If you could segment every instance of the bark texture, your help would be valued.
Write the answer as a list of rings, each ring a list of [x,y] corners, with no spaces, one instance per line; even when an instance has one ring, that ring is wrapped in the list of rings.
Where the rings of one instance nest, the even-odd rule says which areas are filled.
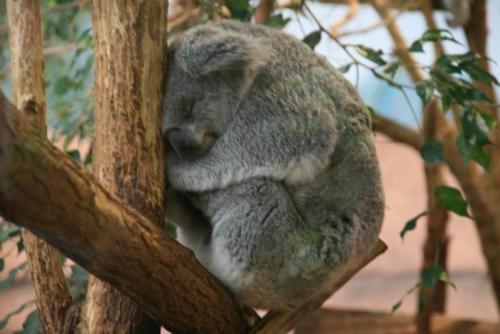
[[[32,123],[43,137],[46,133],[45,106],[44,76],[40,6],[39,0],[8,0],[6,4],[9,23],[8,27],[9,37],[10,64],[12,77],[13,99],[19,110],[27,115],[26,120]],[[65,320],[65,314],[72,302],[66,283],[59,252],[44,241],[38,238],[28,231],[23,229],[22,234],[36,296],[36,304],[44,332],[49,333],[61,333],[63,329]]]
[[[167,2],[132,0],[123,1],[97,0],[91,2],[95,56],[95,125],[93,157],[93,171],[99,181],[107,190],[116,195],[128,205],[134,208],[158,225],[163,225],[164,185],[161,135],[159,130],[166,45]],[[146,317],[132,301],[106,283],[92,277],[89,280],[86,299],[82,308],[82,318],[81,329],[83,333],[159,333],[159,327]]]
[[[46,240],[99,278],[107,281],[120,291],[127,295],[164,327],[176,333],[244,333],[248,328],[236,304],[228,293],[213,276],[198,263],[191,252],[166,235],[162,229],[112,195],[90,174],[71,160],[68,156],[51,145],[38,131],[26,122],[26,116],[20,113],[0,93],[0,215],[28,229]]]

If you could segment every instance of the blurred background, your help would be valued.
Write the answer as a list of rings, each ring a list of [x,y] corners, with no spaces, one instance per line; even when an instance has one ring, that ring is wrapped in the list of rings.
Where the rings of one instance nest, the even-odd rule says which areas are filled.
[[[306,42],[335,66],[342,69],[370,108],[375,129],[374,134],[386,195],[386,216],[381,236],[388,246],[388,251],[368,265],[325,304],[327,308],[374,311],[388,314],[429,315],[435,312],[454,318],[461,318],[498,323],[498,305],[491,282],[500,277],[492,277],[491,258],[489,268],[483,250],[487,248],[478,233],[478,224],[445,199],[432,199],[436,187],[442,185],[460,191],[459,199],[471,200],[461,187],[463,183],[448,161],[443,164],[442,145],[439,136],[427,135],[423,116],[428,105],[436,98],[446,113],[445,120],[453,124],[468,137],[463,115],[468,112],[477,113],[477,131],[484,133],[495,132],[498,106],[493,95],[491,101],[472,95],[474,87],[488,94],[499,92],[495,77],[500,77],[500,27],[497,23],[500,1],[338,1],[276,2],[235,0],[227,1],[201,1],[177,0],[170,3],[169,38],[202,21],[227,17],[267,24],[287,32]],[[93,110],[93,62],[91,16],[87,1],[67,1],[47,0],[42,2],[46,86],[49,133],[50,139],[79,163],[87,166],[91,165]],[[37,321],[33,302],[34,294],[18,229],[0,219],[0,333],[11,333],[18,330],[37,332]],[[464,160],[455,165],[473,164],[478,176],[486,177],[495,160],[487,145],[472,142],[460,148]],[[10,91],[8,24],[4,1],[0,1],[0,88],[8,95]],[[76,299],[85,298],[86,272],[68,260],[64,262],[72,295]],[[484,6],[486,55],[471,47],[470,37],[478,27],[473,6]],[[424,212],[433,212],[436,202],[445,212],[440,219],[429,220],[424,213],[418,220],[411,220]],[[447,91],[434,70],[439,69],[439,64],[453,82],[446,82]],[[423,77],[413,75],[411,66],[418,67]],[[405,53],[410,54],[414,63],[409,65]],[[485,68],[479,57],[490,59]],[[489,107],[493,112],[491,118],[484,115]],[[426,34],[433,23],[438,29]],[[406,225],[408,229],[403,239],[400,234]],[[397,46],[397,34],[405,40]],[[500,223],[491,221],[500,230]],[[453,65],[460,70],[448,70]],[[493,79],[480,71],[492,74]]]

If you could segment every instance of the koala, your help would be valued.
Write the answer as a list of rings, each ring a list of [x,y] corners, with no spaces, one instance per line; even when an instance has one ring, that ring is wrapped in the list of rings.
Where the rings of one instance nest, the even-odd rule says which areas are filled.
[[[358,262],[375,244],[383,221],[384,201],[379,168],[373,143],[367,109],[350,83],[323,58],[317,55],[304,43],[278,30],[263,26],[226,20],[203,24],[186,31],[169,49],[167,80],[161,127],[167,148],[167,173],[169,188],[167,195],[167,218],[178,225],[178,240],[193,251],[198,260],[230,289],[241,305],[263,309],[284,310],[296,307],[317,296],[329,292],[336,278]]]

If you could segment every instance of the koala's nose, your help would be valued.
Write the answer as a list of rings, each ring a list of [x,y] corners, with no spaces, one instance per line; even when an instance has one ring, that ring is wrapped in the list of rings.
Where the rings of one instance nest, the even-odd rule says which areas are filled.
[[[182,129],[178,128],[172,128],[166,132],[169,143],[178,156],[184,159],[190,159],[195,156],[199,149],[199,143],[191,136],[186,135]]]

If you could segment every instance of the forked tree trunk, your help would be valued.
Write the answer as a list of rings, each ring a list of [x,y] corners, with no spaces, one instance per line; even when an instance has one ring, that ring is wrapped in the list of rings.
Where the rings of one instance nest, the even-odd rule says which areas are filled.
[[[12,76],[13,99],[19,110],[28,115],[27,119],[39,130],[42,135],[46,135],[45,98],[40,5],[39,0],[8,0],[6,3],[9,25],[8,24],[9,38],[10,64]],[[38,238],[28,231],[23,229],[22,234],[36,296],[36,305],[44,332],[49,333],[62,333],[65,320],[65,313],[71,305],[72,301],[66,284],[59,252],[44,241]]]
[[[95,55],[95,128],[93,148],[93,171],[102,185],[129,205],[139,211],[153,222],[161,226],[163,222],[164,192],[165,187],[164,182],[162,156],[162,143],[159,128],[163,88],[164,62],[166,53],[167,11],[167,1],[125,0],[95,0],[91,2]],[[85,303],[82,308],[82,318],[81,329],[83,333],[150,333],[159,332],[159,327],[137,307],[135,303],[106,283],[90,276]],[[133,248],[125,251],[134,252]]]

